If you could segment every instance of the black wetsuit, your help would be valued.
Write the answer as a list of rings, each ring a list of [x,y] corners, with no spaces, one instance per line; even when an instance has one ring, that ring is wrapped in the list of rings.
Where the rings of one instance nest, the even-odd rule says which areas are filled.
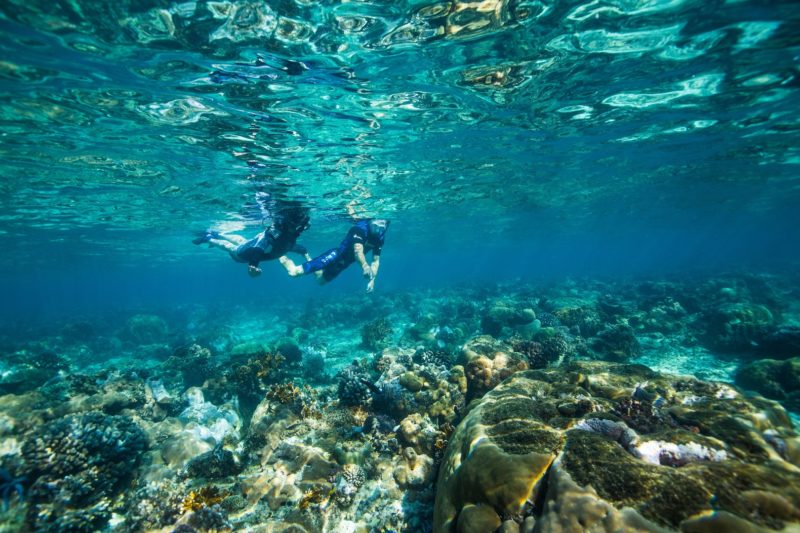
[[[373,257],[380,255],[385,239],[385,233],[377,235],[369,231],[370,219],[357,222],[348,232],[345,238],[338,247],[329,250],[302,265],[305,274],[322,270],[322,277],[327,281],[332,280],[355,261],[354,244],[363,244],[365,254],[372,249]]]
[[[238,246],[235,251],[236,258],[241,262],[249,263],[248,264],[256,267],[262,261],[274,260],[290,252],[294,252],[300,254],[305,254],[307,250],[302,246],[295,242],[300,235],[288,232],[279,232],[276,234],[268,229],[255,237]]]

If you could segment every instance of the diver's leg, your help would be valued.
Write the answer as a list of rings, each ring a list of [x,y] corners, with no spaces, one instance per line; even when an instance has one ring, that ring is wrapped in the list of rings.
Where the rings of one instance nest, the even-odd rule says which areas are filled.
[[[227,241],[237,246],[247,242],[247,239],[239,235],[233,234],[228,235],[219,235],[219,238]]]
[[[212,238],[207,241],[210,246],[217,247],[223,249],[227,251],[232,255],[234,255],[238,247],[238,246],[231,242],[227,240]]]
[[[281,256],[278,259],[281,264],[287,271],[290,276],[299,276],[305,273],[302,266],[298,266],[290,259],[285,255]],[[302,254],[306,261],[307,262],[312,262],[312,257],[306,251]]]
[[[341,251],[339,248],[333,248],[312,259],[309,259],[301,265],[294,265],[296,264],[284,255],[279,259],[281,263],[288,272],[290,276],[300,276],[306,274],[315,273],[318,279],[324,269],[340,255]]]
[[[208,229],[192,241],[196,245],[207,243],[213,240],[219,241],[223,240],[235,245],[240,245],[247,241],[244,237],[234,234],[228,235],[224,235],[214,230]]]
[[[280,263],[286,270],[289,275],[293,277],[301,276],[305,273],[302,266],[297,265],[290,259],[285,255],[278,258]]]
[[[323,285],[333,280],[350,265],[354,262],[350,261],[342,260],[339,256],[338,260],[334,260],[330,262],[322,269],[315,272],[318,282]]]

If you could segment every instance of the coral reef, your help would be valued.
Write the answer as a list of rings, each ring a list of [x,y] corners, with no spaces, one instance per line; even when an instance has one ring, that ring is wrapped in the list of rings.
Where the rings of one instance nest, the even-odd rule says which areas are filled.
[[[191,459],[188,463],[186,469],[188,475],[193,478],[211,479],[222,478],[238,474],[242,468],[236,456],[232,451],[225,449],[219,444],[214,449]]]
[[[164,438],[159,450],[162,461],[172,468],[181,469],[186,467],[190,461],[230,441],[238,442],[242,422],[236,406],[228,402],[219,406],[205,400],[202,389],[196,388],[189,388],[185,395],[187,406],[176,418],[167,419],[155,427],[169,434],[169,438]]]
[[[372,394],[375,387],[371,385],[368,373],[357,365],[351,365],[344,368],[337,374],[338,388],[337,392],[340,401],[343,405],[356,406],[369,406],[372,402]]]
[[[800,356],[800,326],[794,325],[782,325],[782,326],[763,337],[758,347],[759,352],[771,358],[781,359]]]
[[[206,347],[194,343],[176,348],[173,353],[162,365],[165,371],[177,371],[181,373],[184,387],[201,386],[205,381],[213,376],[216,369],[212,357],[211,351]]]
[[[51,350],[38,348],[34,350],[24,349],[9,355],[4,362],[8,368],[4,368],[0,364],[0,394],[19,394],[36,389],[55,379],[59,379],[62,373],[69,369],[69,362],[65,357]]]
[[[282,354],[259,349],[254,356],[250,357],[241,364],[236,364],[219,378],[212,378],[211,382],[207,388],[215,400],[219,401],[227,399],[233,392],[239,400],[243,411],[250,414],[269,388],[269,384],[279,379],[280,371],[285,360]],[[234,358],[238,361],[240,352]],[[253,353],[248,350],[248,354]]]
[[[129,418],[91,413],[70,415],[50,422],[30,434],[22,445],[21,451],[26,475],[32,480],[27,517],[28,526],[36,530],[70,530],[99,529],[110,517],[112,499],[130,478],[142,453],[147,447],[147,439],[140,427]]]
[[[627,362],[641,352],[640,344],[636,337],[632,328],[626,324],[612,324],[597,333],[593,339],[590,347],[598,354],[600,359],[618,362]]]
[[[300,363],[302,359],[302,351],[296,340],[291,337],[283,337],[276,342],[273,350],[276,355],[275,358],[280,358],[288,364],[293,364]]]
[[[528,368],[528,363],[523,356],[514,352],[510,347],[488,335],[472,338],[464,345],[461,356],[463,362],[468,385],[468,399],[478,397],[496,386],[503,380],[514,373]]]
[[[775,320],[772,312],[766,306],[747,302],[739,302],[735,303],[724,303],[706,312],[704,318],[707,325],[706,335],[711,345],[718,349],[736,351],[751,351],[771,333],[774,327]]]
[[[165,479],[156,481],[148,481],[134,491],[130,498],[125,516],[125,526],[128,531],[141,531],[158,529],[174,524],[184,512],[183,506],[185,490],[182,485],[170,479]]]
[[[380,318],[367,323],[362,327],[361,332],[362,345],[369,350],[375,350],[381,348],[393,331],[391,324],[386,318]]]
[[[207,507],[212,507],[222,502],[228,495],[216,487],[210,486],[205,486],[195,491],[193,489],[184,499],[182,503],[182,511],[197,511]]]
[[[457,288],[324,296],[307,307],[286,301],[267,310],[222,305],[97,318],[73,316],[53,325],[51,337],[36,329],[0,332],[0,489],[9,509],[0,515],[0,530],[83,531],[398,531],[495,531],[506,532],[612,530],[780,530],[798,526],[800,442],[783,407],[800,412],[797,350],[800,315],[791,278],[731,274],[713,277],[623,281],[573,280],[538,285],[522,283],[472,284]]]
[[[788,408],[800,412],[800,356],[782,361],[766,359],[754,361],[743,366],[737,371],[735,378],[736,384],[745,389],[755,391],[769,398],[780,401]]]
[[[777,404],[758,399],[748,400],[729,387],[654,373],[642,367],[576,361],[564,370],[518,372],[476,402],[456,429],[447,448],[438,478],[434,531],[495,531],[503,521],[512,520],[519,526],[533,516],[540,531],[580,530],[598,524],[601,516],[613,516],[615,523],[652,530],[678,528],[704,520],[724,530],[725,519],[709,512],[723,513],[750,527],[780,528],[800,523],[800,514],[785,511],[800,506],[800,476],[796,468],[798,455],[786,452],[800,444],[785,411]],[[635,404],[619,402],[627,398],[654,404],[635,416],[671,419],[639,425],[636,432],[618,414],[628,417]],[[569,396],[579,399],[591,398],[596,408],[589,414],[566,416],[557,406]],[[787,503],[767,506],[766,501]]]
[[[128,320],[121,335],[124,338],[137,345],[150,345],[164,342],[166,340],[169,330],[166,322],[160,317],[156,315],[140,314],[132,317]]]
[[[334,478],[333,483],[333,497],[337,504],[345,507],[352,504],[356,493],[366,480],[366,477],[362,468],[354,464],[346,464]]]
[[[499,337],[503,336],[505,330],[512,330],[521,326],[533,325],[536,319],[536,315],[532,308],[516,306],[514,302],[502,300],[492,304],[486,311],[481,320],[481,327],[483,332],[494,337]]]
[[[11,505],[12,499],[15,494],[18,501],[22,502],[24,501],[25,491],[23,485],[27,480],[27,476],[14,476],[9,471],[4,468],[0,467],[0,499],[1,497],[4,511],[7,511]]]

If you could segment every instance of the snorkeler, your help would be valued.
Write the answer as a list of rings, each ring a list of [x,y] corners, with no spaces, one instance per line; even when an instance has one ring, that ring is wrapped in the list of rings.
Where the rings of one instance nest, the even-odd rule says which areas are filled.
[[[380,264],[380,256],[390,221],[385,219],[365,219],[357,222],[351,227],[346,236],[339,246],[331,249],[313,259],[307,258],[306,262],[301,265],[296,265],[289,259],[281,256],[280,261],[292,277],[314,273],[321,284],[331,281],[349,266],[356,261],[360,264],[364,278],[369,280],[366,288],[366,292],[372,292]],[[366,254],[372,250],[372,263],[367,263]]]
[[[307,261],[312,260],[306,249],[295,242],[301,233],[309,227],[309,217],[307,208],[299,206],[293,206],[280,210],[272,219],[272,223],[262,232],[252,239],[248,240],[238,235],[224,235],[212,230],[208,230],[202,235],[192,241],[196,245],[207,243],[211,246],[221,248],[227,251],[235,261],[248,264],[248,273],[252,278],[261,275],[260,262],[277,259],[291,272],[284,264],[284,260],[291,262],[285,256],[289,251],[304,256]]]

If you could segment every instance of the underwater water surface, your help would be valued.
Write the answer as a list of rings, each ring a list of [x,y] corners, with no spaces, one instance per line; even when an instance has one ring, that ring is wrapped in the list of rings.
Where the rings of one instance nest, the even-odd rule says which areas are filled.
[[[800,186],[800,12],[796,2],[747,0],[205,1],[3,0],[0,11],[0,531],[533,532],[596,530],[769,531],[800,527]],[[249,239],[278,224],[291,209],[307,213],[311,225],[296,239],[315,257],[338,245],[358,219],[390,219],[372,293],[357,261],[324,287],[309,276],[290,277],[279,261],[262,261],[256,278],[208,238]]]

